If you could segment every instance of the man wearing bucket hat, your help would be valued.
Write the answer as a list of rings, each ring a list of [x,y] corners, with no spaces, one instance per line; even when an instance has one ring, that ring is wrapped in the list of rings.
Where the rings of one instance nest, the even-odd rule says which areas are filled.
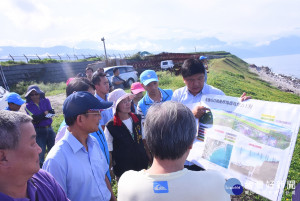
[[[122,89],[116,89],[109,94],[108,100],[113,102],[113,109],[114,117],[107,123],[104,131],[108,144],[108,148],[110,152],[111,160],[110,160],[113,165],[113,171],[117,178],[118,179],[125,171],[132,170],[141,170],[147,168],[149,159],[151,161],[151,157],[145,142],[142,129],[141,122],[141,116],[131,113],[131,103],[135,95],[127,93]]]
[[[26,105],[25,109],[26,113],[32,117],[33,119],[33,124],[35,128],[37,135],[36,142],[37,140],[38,145],[42,148],[42,152],[40,154],[40,166],[42,166],[44,159],[46,148],[49,150],[52,148],[55,142],[55,133],[52,128],[51,126],[52,122],[52,117],[53,117],[55,113],[51,106],[49,99],[45,98],[45,93],[36,85],[32,85],[30,86],[29,86],[25,95],[26,101]]]
[[[8,105],[5,109],[5,110],[14,111],[19,111],[19,110],[21,107],[25,102],[26,101],[22,99],[20,95],[14,92],[11,92],[6,98],[7,103],[8,101]]]
[[[136,82],[131,85],[131,93],[135,95],[135,96],[132,102],[132,106],[131,109],[133,113],[137,113],[137,107],[138,103],[143,97],[143,93],[145,90],[140,82]]]
[[[146,70],[140,75],[140,79],[147,93],[146,94],[140,101],[139,101],[137,109],[139,115],[140,113],[142,117],[142,119],[144,119],[150,106],[155,103],[165,102],[166,101],[171,100],[171,99],[173,92],[171,89],[162,89],[158,87],[158,78],[156,73],[152,70]]]
[[[80,92],[76,92],[68,96],[63,105],[63,112],[66,123],[68,126],[65,136],[57,143],[55,145],[48,154],[44,164],[43,169],[51,173],[65,191],[69,199],[73,201],[90,200],[115,200],[109,181],[106,175],[105,175],[109,167],[97,140],[88,134],[98,130],[99,121],[101,118],[101,110],[109,107],[113,104],[109,102],[99,102],[91,93],[82,91]]]

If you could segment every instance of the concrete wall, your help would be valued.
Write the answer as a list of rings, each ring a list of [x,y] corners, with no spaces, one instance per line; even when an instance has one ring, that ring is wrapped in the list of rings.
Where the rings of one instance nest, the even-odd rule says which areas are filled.
[[[75,77],[79,73],[85,73],[85,69],[88,64],[93,63],[93,61],[88,61],[84,62],[80,62],[62,63],[38,64],[33,64],[21,65],[6,67],[2,67],[7,82],[9,86],[15,85],[17,83],[21,81],[25,81],[46,82],[64,82],[71,77]],[[4,86],[1,77],[0,79],[0,86]]]

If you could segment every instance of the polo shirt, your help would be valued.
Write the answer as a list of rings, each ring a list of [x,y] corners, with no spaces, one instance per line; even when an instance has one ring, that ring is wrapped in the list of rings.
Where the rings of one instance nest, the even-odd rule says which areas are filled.
[[[102,200],[110,200],[111,194],[105,182],[106,173],[109,167],[103,153],[100,148],[98,141],[93,137],[89,135],[87,139],[88,152],[85,148],[67,129],[65,136],[56,144],[52,148],[48,154],[43,166],[43,169],[52,174],[65,191],[69,199],[73,201],[78,201],[87,200],[91,201]]]

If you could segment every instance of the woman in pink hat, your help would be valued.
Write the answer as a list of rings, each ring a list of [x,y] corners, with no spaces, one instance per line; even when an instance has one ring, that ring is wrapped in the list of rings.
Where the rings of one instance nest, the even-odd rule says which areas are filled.
[[[116,176],[118,180],[122,174],[126,171],[130,170],[134,170],[138,171],[143,169],[147,169],[149,161],[151,160],[151,156],[145,141],[141,124],[141,119],[140,115],[135,114],[131,112],[131,103],[135,95],[127,93],[122,89],[116,89],[110,93],[107,100],[113,102],[113,109],[114,117],[106,124],[104,132],[106,137],[110,154],[111,160],[110,160],[113,167],[113,172]]]
[[[143,93],[145,90],[140,82],[136,82],[131,85],[131,93],[135,95],[134,100],[133,98],[131,110],[133,113],[137,113],[137,107],[138,103],[143,97]]]

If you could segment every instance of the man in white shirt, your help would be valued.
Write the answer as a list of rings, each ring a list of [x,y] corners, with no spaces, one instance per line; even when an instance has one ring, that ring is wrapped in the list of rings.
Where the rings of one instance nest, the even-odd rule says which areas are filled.
[[[118,201],[154,201],[158,200],[163,201],[180,201],[184,200],[195,201],[230,201],[230,195],[226,193],[224,186],[225,180],[221,174],[215,171],[191,171],[184,168],[184,163],[192,147],[196,131],[196,126],[193,115],[189,108],[180,103],[169,101],[156,104],[149,108],[145,123],[144,129],[147,143],[154,158],[152,166],[148,170],[134,171],[127,171],[121,177],[118,184]]]
[[[200,103],[201,99],[203,95],[213,94],[218,95],[225,95],[225,93],[219,89],[216,88],[205,83],[205,68],[200,60],[196,59],[188,59],[184,61],[181,70],[183,79],[186,86],[178,89],[174,91],[173,95],[171,100],[185,104]],[[196,119],[198,119],[204,115],[209,109],[199,104],[192,111]],[[203,170],[203,169],[187,161],[186,164],[188,169],[195,170]],[[241,102],[251,98],[250,96],[246,96],[246,93],[243,93],[241,97]]]

